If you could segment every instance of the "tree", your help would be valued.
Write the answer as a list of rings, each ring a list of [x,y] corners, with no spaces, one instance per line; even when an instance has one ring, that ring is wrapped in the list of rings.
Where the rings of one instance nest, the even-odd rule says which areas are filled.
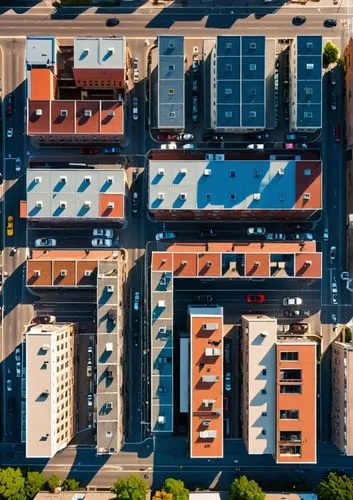
[[[49,490],[49,491],[54,492],[56,488],[60,487],[62,483],[60,478],[59,476],[54,474],[55,475],[50,476],[47,481],[47,486]]]
[[[323,480],[318,484],[317,491],[318,496],[319,500],[353,500],[353,489],[352,484],[350,479],[346,475],[341,476],[333,472],[330,472],[325,480]]]
[[[153,495],[152,500],[173,500],[173,495],[170,493],[164,492],[166,491],[160,490],[162,491],[156,491],[154,497]]]
[[[80,482],[77,480],[73,478],[67,478],[63,481],[62,488],[63,490],[68,491],[75,491],[79,489],[80,487]]]
[[[24,489],[24,483],[25,481],[21,471],[19,468],[15,469],[11,467],[4,469],[0,469],[0,499],[17,500],[25,500]]]
[[[324,61],[326,65],[328,65],[332,63],[335,63],[338,59],[339,50],[338,49],[332,42],[328,42],[325,44],[324,51]]]
[[[44,476],[41,472],[32,471],[28,471],[28,472],[25,479],[24,488],[25,494],[27,499],[31,499],[35,497],[35,496],[44,486],[46,482],[46,480]]]
[[[148,487],[148,483],[137,475],[135,474],[131,474],[126,478],[118,479],[113,485],[112,490],[116,495],[117,499],[130,500],[145,500]]]
[[[180,480],[172,478],[167,478],[164,482],[163,488],[162,489],[167,493],[171,493],[173,498],[173,500],[187,500],[189,497],[189,490],[184,487],[184,482]]]
[[[230,489],[229,496],[228,495],[229,500],[265,500],[265,495],[260,486],[254,480],[250,480],[245,476],[243,475],[232,482]]]

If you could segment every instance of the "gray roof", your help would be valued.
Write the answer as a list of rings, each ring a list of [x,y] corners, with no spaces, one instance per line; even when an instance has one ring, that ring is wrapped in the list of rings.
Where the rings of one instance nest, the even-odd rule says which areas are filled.
[[[158,36],[158,43],[159,56],[158,65],[158,128],[164,129],[168,128],[175,129],[180,129],[184,128],[184,111],[185,89],[184,64],[184,38],[181,36]]]
[[[56,61],[56,42],[55,37],[51,36],[52,37],[27,37],[26,42],[26,64],[30,66],[53,66]]]
[[[296,118],[296,129],[302,128],[306,129],[310,128],[317,129],[321,128],[322,124],[322,36],[298,36],[296,42],[297,55],[296,55],[297,89]]]
[[[123,37],[109,38],[87,38],[74,38],[74,68],[100,68],[123,69],[125,66],[125,43]]]
[[[260,128],[265,127],[265,102],[266,98],[265,85],[265,36],[218,36],[216,47],[216,64],[217,68],[216,91],[216,103],[217,111],[216,128]]]
[[[125,178],[124,169],[80,169],[76,170],[66,169],[27,169],[27,216],[34,219],[43,218],[80,218],[87,219],[100,217],[99,202],[101,194],[125,194]],[[61,202],[65,202],[66,206],[62,206]],[[90,202],[89,208],[86,202]]]
[[[296,198],[296,160],[240,160],[210,161],[204,160],[182,161],[165,161],[151,160],[149,166],[149,209],[164,210],[205,210],[284,209],[290,209],[295,206]],[[256,199],[259,193],[261,199]]]

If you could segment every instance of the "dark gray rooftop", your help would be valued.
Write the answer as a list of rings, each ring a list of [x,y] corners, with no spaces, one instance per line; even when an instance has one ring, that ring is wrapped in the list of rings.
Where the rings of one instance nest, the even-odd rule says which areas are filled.
[[[265,127],[265,36],[218,36],[216,45],[217,77],[216,85],[217,115],[216,128],[258,128]]]
[[[180,129],[184,128],[184,103],[185,95],[184,66],[184,38],[181,36],[158,36],[158,43],[159,54],[158,67],[158,128],[165,129],[165,128]]]
[[[322,125],[322,36],[298,36],[296,42],[296,47],[297,51],[296,56],[297,84],[297,100],[296,113],[297,121],[296,128],[308,128],[319,129]]]

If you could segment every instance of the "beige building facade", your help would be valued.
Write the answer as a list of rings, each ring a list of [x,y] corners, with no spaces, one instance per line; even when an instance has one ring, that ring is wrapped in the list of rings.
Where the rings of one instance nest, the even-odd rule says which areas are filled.
[[[75,334],[77,330],[77,324],[70,323],[66,324],[46,325],[42,324],[31,326],[26,333],[26,458],[51,458],[60,450],[66,447],[74,435],[75,429],[74,413],[75,409],[74,393],[75,379],[74,359],[75,353]]]

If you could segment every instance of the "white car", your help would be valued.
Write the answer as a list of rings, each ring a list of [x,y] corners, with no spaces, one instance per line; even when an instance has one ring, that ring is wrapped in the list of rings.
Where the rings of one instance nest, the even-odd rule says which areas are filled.
[[[328,241],[329,237],[329,232],[328,228],[325,228],[324,231],[323,235],[323,239],[324,241]]]
[[[336,304],[338,303],[337,298],[337,293],[332,293],[332,304]]]
[[[94,229],[93,232],[93,236],[95,237],[106,238],[111,239],[113,236],[113,230],[111,229]]]
[[[164,240],[168,240],[175,239],[176,237],[176,233],[172,232],[160,232],[162,233],[157,233],[155,236],[156,241]]]
[[[337,283],[335,278],[332,279],[331,287],[332,293],[333,293],[337,294],[338,290],[337,287]]]
[[[134,294],[133,308],[136,312],[137,311],[139,310],[140,302],[140,295],[139,291],[135,291]]]
[[[13,136],[13,128],[9,128],[7,131],[7,138],[12,138]]]
[[[283,299],[283,305],[285,306],[289,306],[302,305],[303,303],[303,302],[302,298],[298,297],[293,297],[291,298],[287,297]]]
[[[176,139],[178,141],[185,141],[192,140],[194,139],[194,135],[189,133],[182,133],[178,135]]]
[[[20,171],[21,167],[21,160],[18,156],[15,161],[15,169],[16,171]]]
[[[250,235],[264,235],[266,233],[266,229],[263,227],[249,227],[247,230],[247,234]]]
[[[196,148],[195,144],[191,143],[188,143],[183,145],[183,149],[194,149]]]
[[[16,373],[17,377],[21,377],[21,364],[22,363],[18,362],[16,364]]]
[[[264,144],[249,144],[247,147],[248,150],[264,150]]]
[[[35,247],[52,247],[56,246],[57,242],[56,239],[52,238],[40,238],[35,240]]]
[[[7,388],[7,392],[8,390],[9,392],[12,391],[12,380],[10,379],[8,379],[6,384]]]
[[[266,239],[269,240],[284,240],[286,239],[286,235],[282,233],[269,233],[266,235]]]
[[[19,347],[17,347],[15,351],[15,361],[18,362],[20,361],[21,357],[21,348]]]
[[[87,399],[88,406],[92,406],[93,404],[93,396],[92,394],[88,394]]]
[[[133,113],[133,120],[138,120],[138,99],[137,97],[133,97],[132,102],[133,110],[132,115]]]
[[[175,142],[171,142],[167,144],[162,144],[161,147],[161,149],[166,150],[166,149],[170,149],[172,150],[177,149],[177,144]]]
[[[111,239],[95,238],[93,239],[92,239],[91,243],[93,247],[111,247],[112,245],[112,241]]]

